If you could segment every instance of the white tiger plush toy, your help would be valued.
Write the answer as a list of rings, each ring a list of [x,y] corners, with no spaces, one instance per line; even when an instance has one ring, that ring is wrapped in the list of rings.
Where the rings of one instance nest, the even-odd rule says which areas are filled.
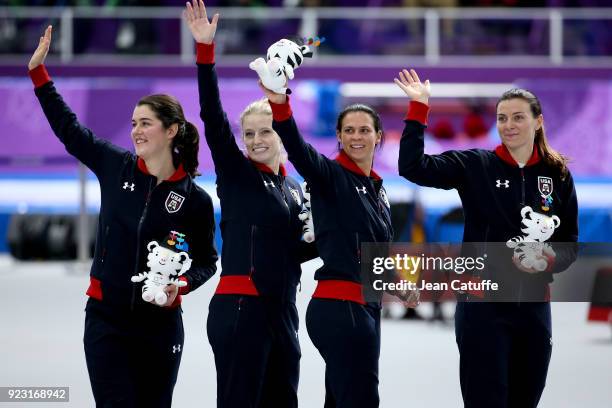
[[[521,209],[522,225],[521,231],[526,235],[520,235],[510,239],[506,242],[507,247],[514,249],[514,255],[525,268],[532,268],[538,271],[544,271],[548,266],[548,262],[544,259],[537,257],[547,255],[554,258],[555,253],[551,246],[545,242],[552,236],[555,230],[560,224],[560,219],[555,214],[551,217],[534,211],[528,205]]]
[[[131,277],[131,282],[140,282],[145,281],[142,290],[142,299],[148,302],[154,301],[159,305],[164,305],[168,299],[167,295],[164,291],[165,287],[171,283],[179,287],[187,286],[187,283],[177,278],[186,272],[190,267],[192,262],[187,252],[176,252],[171,249],[159,245],[157,241],[152,241],[148,243],[147,248],[149,250],[147,266],[150,270]]]
[[[310,243],[315,240],[314,229],[311,206],[310,197],[310,189],[307,183],[305,181],[302,186],[304,200],[303,207],[302,211],[298,215],[299,219],[303,221],[303,238],[305,242]]]
[[[287,79],[294,79],[294,70],[300,66],[305,58],[310,58],[313,54],[309,47],[305,45],[301,46],[292,41],[285,39],[281,39],[269,47],[267,53],[267,61],[260,57],[251,62],[249,66],[252,70],[256,71],[263,85],[268,89],[280,94],[290,94],[291,90],[287,88]]]

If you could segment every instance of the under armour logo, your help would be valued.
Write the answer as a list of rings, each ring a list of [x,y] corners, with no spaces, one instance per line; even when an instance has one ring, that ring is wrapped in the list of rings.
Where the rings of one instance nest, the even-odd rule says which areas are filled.
[[[368,194],[367,193],[367,191],[365,186],[364,186],[360,188],[356,186],[355,187],[358,193]]]
[[[181,345],[179,344],[177,345],[173,345],[173,354],[180,353],[181,351]]]
[[[131,186],[128,182],[124,182],[123,187],[121,187],[125,190],[130,189],[130,191],[134,191],[135,184],[133,183],[131,183]]]
[[[274,182],[270,181],[269,182],[265,180],[264,179],[264,184],[266,187],[270,187],[270,186],[275,188],[275,186]]]
[[[503,186],[505,188],[509,188],[509,180],[504,180],[503,184],[500,179],[497,179],[496,182],[496,187],[499,188]]]

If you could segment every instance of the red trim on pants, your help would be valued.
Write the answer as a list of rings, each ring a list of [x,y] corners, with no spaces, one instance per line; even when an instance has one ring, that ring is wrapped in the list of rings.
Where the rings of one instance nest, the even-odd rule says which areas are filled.
[[[216,289],[215,294],[238,294],[255,296],[259,296],[257,289],[252,281],[249,276],[245,275],[232,275],[230,276],[222,276]]]
[[[331,299],[346,300],[365,305],[366,303],[363,296],[361,284],[355,282],[340,280],[320,280],[318,283],[314,293],[313,293],[312,298],[324,298]]]

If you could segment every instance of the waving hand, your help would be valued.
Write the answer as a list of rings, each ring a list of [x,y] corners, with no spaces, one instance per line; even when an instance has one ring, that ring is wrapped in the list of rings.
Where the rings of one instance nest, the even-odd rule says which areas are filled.
[[[196,42],[206,44],[210,44],[213,42],[219,17],[218,13],[213,16],[212,21],[209,22],[207,15],[206,8],[202,0],[192,0],[192,3],[187,2],[185,10],[183,12],[183,16]]]

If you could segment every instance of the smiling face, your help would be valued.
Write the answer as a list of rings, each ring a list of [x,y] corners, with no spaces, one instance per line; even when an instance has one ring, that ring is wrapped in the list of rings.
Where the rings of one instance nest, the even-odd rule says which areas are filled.
[[[514,150],[533,145],[536,131],[542,127],[543,119],[542,114],[535,118],[527,101],[521,98],[514,98],[512,99],[504,100],[499,103],[497,107],[497,128],[503,144],[510,150]]]
[[[272,129],[272,115],[260,113],[252,113],[244,116],[242,122],[242,131],[243,139],[248,157],[253,161],[264,164],[270,168],[274,168],[278,166],[281,159],[282,145],[279,135]]]
[[[382,135],[382,131],[376,131],[373,118],[370,114],[360,111],[355,111],[347,113],[343,118],[339,132],[337,129],[337,137],[345,153],[357,164],[364,164],[371,165],[373,160],[375,147],[381,141]]]
[[[138,156],[146,160],[166,154],[170,153],[172,140],[176,133],[178,127],[175,123],[166,130],[163,124],[157,117],[152,109],[147,105],[140,105],[135,107],[132,117],[132,125],[131,136],[135,151]]]

